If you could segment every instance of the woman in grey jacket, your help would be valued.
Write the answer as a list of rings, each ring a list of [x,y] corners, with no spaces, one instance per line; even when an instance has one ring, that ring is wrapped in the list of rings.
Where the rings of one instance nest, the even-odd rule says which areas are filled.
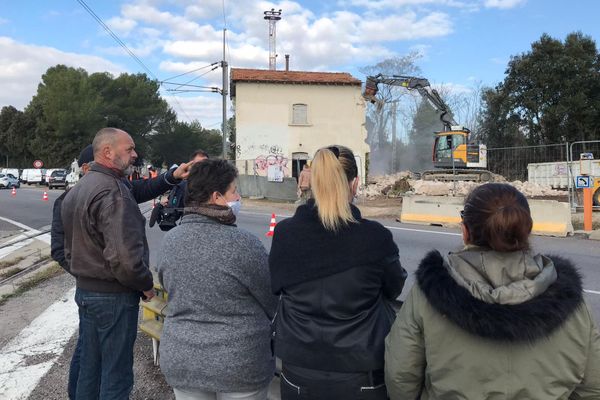
[[[235,182],[237,170],[224,160],[206,160],[193,166],[188,179],[184,216],[180,225],[168,232],[163,241],[158,264],[159,280],[170,296],[160,346],[161,368],[167,381],[173,387],[177,400],[200,399],[266,399],[268,387],[274,372],[274,358],[270,347],[271,329],[270,322],[277,304],[277,298],[270,293],[267,252],[255,236],[236,227],[235,222],[240,199]]]

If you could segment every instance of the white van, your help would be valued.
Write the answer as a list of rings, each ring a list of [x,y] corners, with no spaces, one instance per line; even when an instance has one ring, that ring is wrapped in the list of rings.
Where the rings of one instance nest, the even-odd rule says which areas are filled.
[[[38,169],[34,168],[32,169],[26,169],[24,170],[21,178],[23,182],[27,183],[28,184],[40,184],[44,182],[44,177],[46,170],[44,169]]]

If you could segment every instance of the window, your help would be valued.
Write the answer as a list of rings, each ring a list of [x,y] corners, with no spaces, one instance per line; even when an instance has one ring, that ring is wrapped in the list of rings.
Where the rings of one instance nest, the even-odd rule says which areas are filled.
[[[307,105],[298,103],[297,104],[293,104],[292,111],[292,124],[295,125],[307,125],[308,123],[307,112]]]

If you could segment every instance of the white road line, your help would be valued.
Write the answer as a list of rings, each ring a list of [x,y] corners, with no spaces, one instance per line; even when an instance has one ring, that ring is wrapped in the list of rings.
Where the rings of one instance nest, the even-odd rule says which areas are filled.
[[[33,228],[14,220],[0,216],[0,220],[2,220],[18,227],[27,231],[24,233],[2,244],[7,244],[14,243],[13,245],[0,249],[0,259],[4,258],[13,252],[31,243],[33,239],[39,240],[49,245],[51,241],[51,237],[49,233],[48,233],[38,235],[42,231]],[[29,240],[25,240],[32,235],[37,235],[33,238]]]
[[[600,295],[600,291],[596,291],[592,290],[584,289],[584,292],[592,294],[595,294]]]
[[[21,223],[8,218],[2,217],[0,215],[0,220],[2,220],[9,223],[26,230],[30,231],[34,231],[38,232],[35,229]]]
[[[0,351],[0,398],[17,400],[26,399],[62,353],[65,346],[77,329],[78,323],[78,314],[77,307],[73,300],[75,288],[72,288],[59,300],[53,304],[35,319],[3,348]]]
[[[392,226],[383,226],[389,229],[409,231],[416,232],[425,233],[429,233],[445,235],[456,236],[461,236],[461,233],[445,232],[421,229],[408,228]],[[269,216],[270,214],[261,213],[245,211],[241,211],[241,214],[245,214],[261,216]],[[286,215],[280,214],[275,216],[280,217],[287,218],[292,216],[290,215]]]
[[[431,233],[445,235],[458,236],[462,236],[462,234],[460,233],[445,232],[435,231],[426,230],[422,229],[406,228],[391,226],[384,226],[389,229],[400,230],[425,233]]]

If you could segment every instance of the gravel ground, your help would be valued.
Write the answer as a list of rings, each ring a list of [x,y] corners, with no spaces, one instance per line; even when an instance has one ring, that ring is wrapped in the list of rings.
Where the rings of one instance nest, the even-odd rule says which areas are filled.
[[[152,344],[150,338],[139,332],[134,349],[134,387],[130,397],[133,400],[170,400],[175,399],[172,390],[165,381],[159,367],[153,366],[152,351]],[[67,344],[63,353],[57,362],[40,382],[29,398],[29,400],[60,400],[67,399],[67,385],[70,360],[73,353],[76,342],[76,335]]]

